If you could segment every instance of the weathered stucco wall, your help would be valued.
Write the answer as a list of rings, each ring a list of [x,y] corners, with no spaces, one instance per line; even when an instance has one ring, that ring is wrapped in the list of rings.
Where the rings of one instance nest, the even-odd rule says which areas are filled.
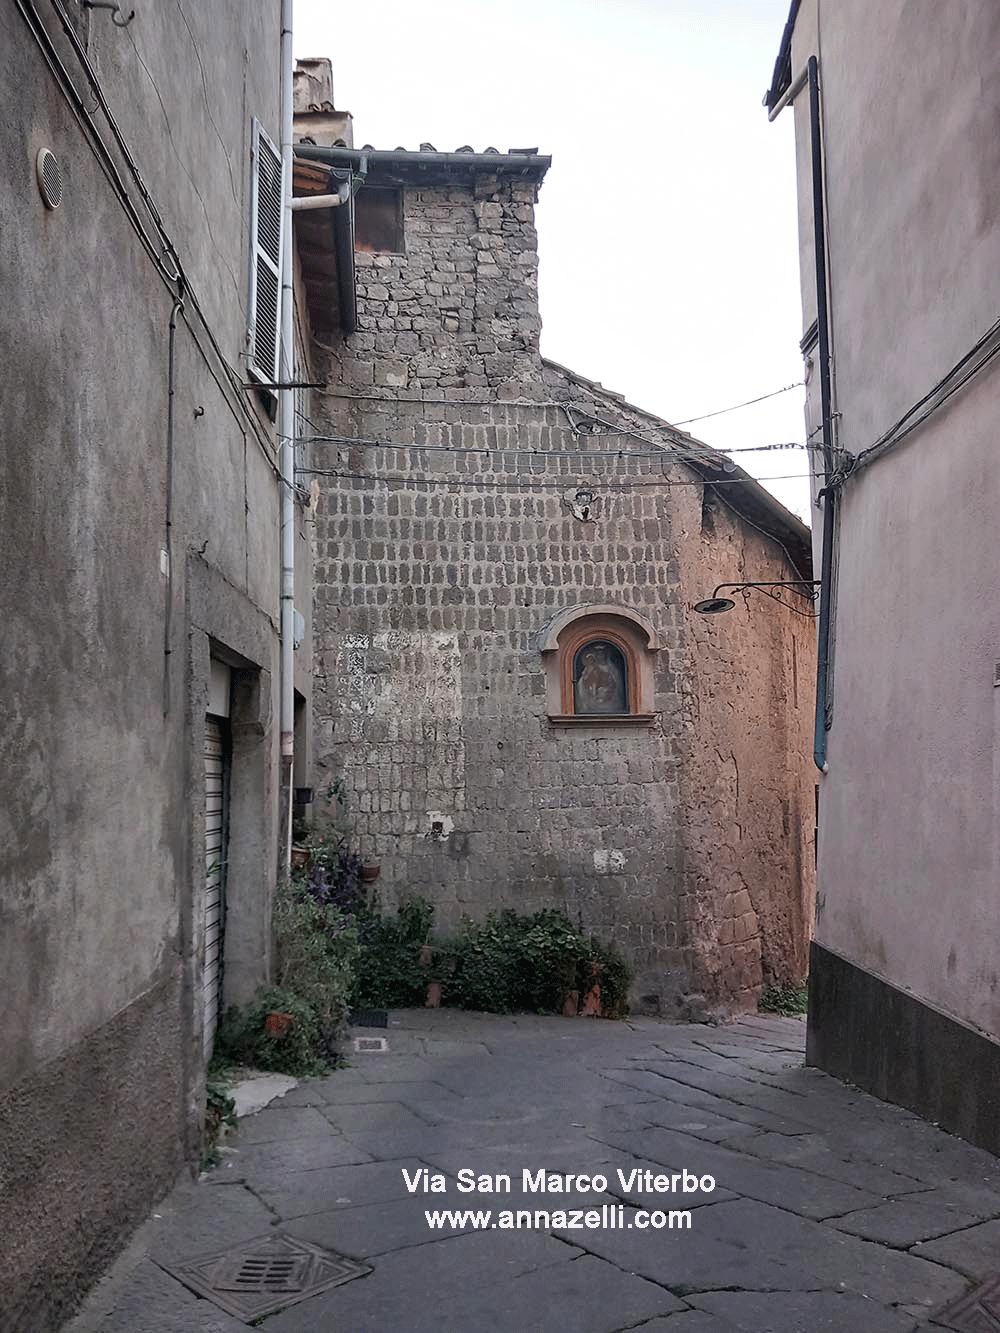
[[[810,759],[816,667],[815,625],[811,600],[793,591],[782,591],[786,606],[778,605],[759,592],[735,596],[736,608],[719,616],[685,615],[687,645],[683,725],[684,893],[692,898],[700,947],[698,988],[713,998],[736,996],[742,1004],[752,1003],[761,986],[799,984],[808,971],[808,948],[815,907],[814,770]],[[751,531],[724,500],[725,486],[687,496],[678,551],[688,606],[727,580],[769,581],[799,577],[774,541]]]
[[[994,687],[994,665],[1000,658],[1000,615],[995,594],[1000,568],[993,533],[998,503],[996,373],[991,367],[894,452],[852,478],[844,488],[839,529],[834,632],[833,723],[829,736],[829,773],[821,780],[818,941],[862,968],[953,1016],[1000,1037],[1000,1006],[995,923],[1000,905],[1000,794],[997,782],[1000,694]],[[987,0],[974,0],[949,16],[946,42],[930,8],[896,1],[875,6],[854,1],[822,10],[821,60],[838,443],[854,454],[872,444],[993,326],[1000,297],[995,94],[1000,84],[1000,12]],[[812,253],[806,97],[796,102],[804,254]],[[794,69],[817,47],[815,5],[806,3],[795,30]],[[802,266],[805,319],[814,308],[811,260]]]
[[[692,625],[690,606],[725,576],[795,576],[772,544],[720,507],[717,532],[702,536],[702,488],[691,470],[617,430],[655,432],[656,421],[539,359],[533,187],[482,175],[474,184],[405,191],[405,254],[358,255],[359,333],[327,357],[319,425],[337,440],[315,441],[312,460],[322,488],[315,518],[317,786],[343,775],[362,852],[379,860],[383,901],[419,892],[434,901],[444,928],[502,906],[528,911],[552,905],[621,948],[635,968],[634,1002],[671,1014],[696,991],[710,1003],[750,1004],[767,978],[802,979],[812,874],[802,855],[804,737],[790,720],[790,612],[764,602],[741,628]],[[652,725],[559,724],[548,718],[540,638],[558,611],[598,602],[629,606],[651,620],[663,645],[653,657]],[[584,483],[596,494],[589,517],[576,517],[567,500]],[[738,801],[731,781],[733,751],[747,776]],[[806,715],[812,647],[802,647]],[[741,661],[776,650],[782,664]],[[811,621],[795,626],[809,645]]]
[[[168,516],[167,397],[171,292],[154,268],[15,5],[4,5],[0,68],[7,113],[0,118],[0,277],[5,295],[2,317],[3,484],[0,488],[0,675],[4,700],[0,816],[0,964],[7,990],[0,1060],[0,1232],[11,1238],[0,1296],[0,1323],[6,1328],[54,1328],[118,1243],[197,1149],[202,1077],[200,996],[205,865],[203,740],[210,653],[223,654],[253,685],[255,704],[233,828],[244,853],[232,887],[254,909],[240,918],[229,988],[246,991],[262,980],[276,859],[277,487],[270,423],[230,385],[193,304],[196,293],[224,357],[237,368],[245,345],[248,116],[255,113],[276,129],[278,7],[233,3],[208,17],[196,7],[142,13],[124,34],[103,10],[78,15],[87,50],[192,284],[177,322],[169,582],[163,558]],[[65,194],[58,210],[46,211],[35,180],[35,157],[44,145],[60,159]],[[41,17],[89,107],[95,99],[49,5]]]

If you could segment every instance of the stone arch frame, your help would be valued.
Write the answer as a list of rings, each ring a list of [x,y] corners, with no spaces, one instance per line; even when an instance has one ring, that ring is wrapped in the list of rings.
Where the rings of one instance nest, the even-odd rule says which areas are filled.
[[[655,628],[645,616],[628,607],[602,602],[568,609],[555,616],[543,632],[539,644],[545,676],[546,710],[551,722],[596,726],[615,726],[625,724],[647,724],[654,720],[653,654],[661,650],[661,641]],[[626,690],[628,711],[620,714],[577,714],[574,704],[573,673],[576,655],[590,641],[609,642],[619,649],[625,660],[627,676]]]

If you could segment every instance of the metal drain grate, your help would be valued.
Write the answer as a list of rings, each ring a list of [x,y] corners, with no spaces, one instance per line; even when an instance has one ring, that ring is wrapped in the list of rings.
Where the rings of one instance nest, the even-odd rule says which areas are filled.
[[[308,1274],[309,1260],[307,1256],[261,1255],[238,1255],[222,1263],[214,1274],[214,1285],[217,1289],[227,1291],[258,1291],[295,1292],[302,1290]]]
[[[388,1011],[379,1009],[359,1009],[352,1012],[350,1021],[352,1026],[379,1029],[385,1029],[388,1025]]]
[[[355,1053],[388,1053],[388,1039],[384,1037],[355,1037],[353,1042]]]
[[[933,1322],[958,1333],[1000,1333],[1000,1276],[993,1276],[967,1294],[946,1306],[933,1316]]]
[[[316,1245],[281,1234],[256,1239],[175,1267],[161,1266],[192,1290],[239,1319],[252,1320],[277,1311],[313,1295],[368,1273],[371,1269]]]

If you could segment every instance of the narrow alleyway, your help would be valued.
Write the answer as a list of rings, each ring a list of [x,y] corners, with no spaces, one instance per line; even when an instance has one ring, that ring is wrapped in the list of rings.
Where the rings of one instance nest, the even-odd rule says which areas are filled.
[[[241,1242],[279,1233],[326,1247],[371,1270],[262,1319],[267,1333],[406,1333],[553,1330],[594,1333],[640,1328],[649,1333],[911,1333],[938,1328],[931,1317],[1000,1267],[1000,1160],[802,1065],[804,1022],[757,1016],[723,1027],[469,1015],[449,1010],[391,1014],[388,1031],[357,1030],[361,1038],[387,1037],[388,1053],[355,1053],[348,1068],[304,1084],[241,1124],[222,1163],[203,1183],[181,1187],[153,1217],[71,1327],[73,1333],[235,1333],[248,1325],[194,1294],[167,1271]],[[605,1175],[607,1187],[586,1193],[524,1192],[522,1171]],[[432,1229],[424,1215],[429,1210],[492,1210],[488,1228]],[[715,1177],[713,1190],[658,1194],[635,1169],[652,1177],[680,1173]],[[510,1193],[458,1192],[461,1170],[512,1180]],[[536,1229],[502,1230],[501,1210],[568,1214]],[[690,1211],[690,1229],[642,1224],[653,1211]],[[445,1177],[447,1193],[423,1193],[435,1174]]]

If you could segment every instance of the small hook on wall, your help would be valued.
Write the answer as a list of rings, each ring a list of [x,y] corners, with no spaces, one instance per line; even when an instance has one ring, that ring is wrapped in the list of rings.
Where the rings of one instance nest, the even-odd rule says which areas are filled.
[[[113,0],[81,0],[85,8],[92,9],[106,9],[111,11],[112,23],[121,28],[125,28],[135,18],[135,9],[131,10],[126,17],[122,15],[121,6]]]

